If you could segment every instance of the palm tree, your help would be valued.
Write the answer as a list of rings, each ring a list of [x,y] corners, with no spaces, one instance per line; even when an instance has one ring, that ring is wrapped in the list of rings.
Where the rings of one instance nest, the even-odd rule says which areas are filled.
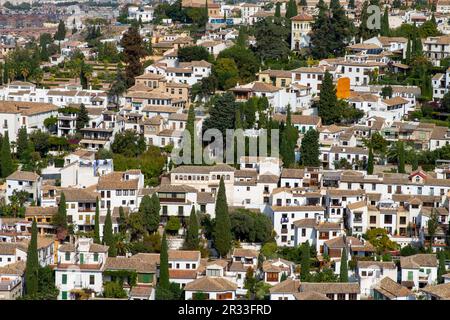
[[[21,75],[23,76],[25,83],[27,80],[27,78],[29,74],[30,73],[28,68],[26,66],[22,66],[21,71]]]

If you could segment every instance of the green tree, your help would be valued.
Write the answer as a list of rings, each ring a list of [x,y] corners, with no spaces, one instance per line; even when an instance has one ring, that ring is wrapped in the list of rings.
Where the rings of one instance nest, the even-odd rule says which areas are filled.
[[[168,290],[170,286],[169,277],[168,253],[168,246],[166,237],[166,233],[164,232],[162,239],[161,245],[160,260],[160,269],[159,282],[159,286],[160,288]]]
[[[320,161],[319,157],[320,153],[319,148],[319,134],[315,129],[310,128],[306,133],[302,139],[300,151],[301,155],[301,163],[305,166],[320,166]]]
[[[340,264],[340,282],[348,282],[348,270],[347,251],[345,247],[342,250],[342,252]]]
[[[322,83],[320,97],[318,104],[318,112],[323,122],[327,125],[332,124],[339,121],[341,115],[339,109],[337,106],[338,104],[335,85],[333,83],[333,79],[331,74],[326,70]]]
[[[26,266],[25,273],[25,282],[26,294],[32,297],[38,293],[38,272],[39,268],[37,240],[37,224],[35,219],[33,219],[32,226],[31,235],[31,239],[28,246]]]
[[[397,161],[398,167],[398,173],[406,173],[405,168],[405,151],[404,144],[402,141],[398,141],[397,143],[398,153],[398,163]]]
[[[0,160],[1,166],[1,177],[5,178],[12,174],[14,170],[13,162],[11,154],[11,150],[8,132],[9,131],[5,131],[4,136],[2,140]]]
[[[218,81],[218,87],[222,90],[227,90],[235,86],[239,79],[239,71],[236,64],[234,60],[229,58],[218,58],[213,68],[213,74],[217,77]]]
[[[57,214],[53,216],[52,221],[54,226],[58,228],[65,229],[65,231],[68,227],[67,220],[67,208],[64,191],[63,193],[62,191],[60,198],[59,204],[58,205],[58,209]]]
[[[234,96],[231,92],[227,92],[227,93],[219,95],[215,95],[211,100],[212,106],[209,111],[209,117],[204,120],[203,126],[203,130],[214,129],[218,129],[222,134],[225,139],[226,135],[226,129],[234,129],[237,104]]]
[[[445,258],[445,254],[443,251],[439,251],[438,254],[439,263],[438,270],[438,283],[443,283],[444,281],[443,275],[445,275],[447,271],[446,270]]]
[[[285,167],[291,167],[295,162],[295,153],[294,153],[298,138],[298,130],[292,125],[291,114],[291,109],[288,104],[286,119],[286,123],[282,131],[281,135],[281,139],[280,154],[282,158]]]
[[[390,35],[389,18],[389,11],[387,6],[386,5],[384,13],[381,20],[381,31],[380,29],[381,36],[388,36]]]
[[[171,216],[167,222],[165,229],[169,234],[173,234],[172,235],[177,233],[181,227],[180,219],[176,216]]]
[[[107,213],[104,224],[103,233],[103,244],[109,247],[108,252],[108,256],[113,257],[117,256],[117,250],[114,239],[113,233],[112,220],[110,208],[108,207]]]
[[[202,46],[184,46],[186,47],[179,48],[177,52],[179,61],[182,62],[200,61],[202,60],[209,61],[213,60],[210,54],[206,48]]]
[[[281,5],[278,1],[275,6],[275,11],[274,16],[278,18],[281,18]]]
[[[24,126],[20,128],[18,132],[17,145],[16,153],[21,162],[25,162],[26,161],[30,159],[25,159],[25,157],[27,153],[29,141],[26,127]]]
[[[287,4],[285,17],[288,19],[289,19],[297,15],[298,14],[297,5],[295,0],[289,0]]]
[[[57,40],[61,41],[65,39],[66,33],[66,27],[64,21],[60,20],[58,26],[57,30],[54,36],[54,39]]]
[[[282,19],[274,19],[269,17],[259,20],[255,25],[256,49],[255,47],[256,53],[262,61],[271,60],[284,60],[288,58],[290,51],[289,45],[287,41],[289,30],[282,23]]]
[[[215,247],[221,257],[225,257],[231,248],[232,241],[231,228],[231,224],[229,215],[228,211],[228,207],[225,188],[223,177],[221,178],[218,191],[216,200],[215,215],[215,220],[214,241]]]
[[[144,227],[150,234],[156,231],[159,225],[160,219],[159,215],[160,207],[159,199],[156,193],[154,193],[151,198],[149,195],[145,195],[142,199],[139,208],[139,213],[143,216]]]
[[[89,122],[89,115],[85,106],[83,103],[81,103],[79,111],[77,115],[76,126],[77,130],[81,130],[80,129],[85,127]]]
[[[189,219],[188,227],[185,240],[184,247],[189,250],[198,250],[199,246],[199,225],[197,216],[194,205],[192,207]]]
[[[307,241],[302,245],[301,252],[301,273],[300,275],[301,281],[308,281],[308,280],[310,276],[310,246],[308,241]]]
[[[374,157],[373,153],[372,148],[369,148],[369,153],[367,167],[367,174],[373,174],[374,168]]]
[[[127,88],[131,87],[135,82],[134,78],[139,75],[143,73],[143,67],[140,59],[146,55],[146,51],[144,43],[142,38],[139,33],[138,28],[132,25],[125,33],[122,38],[120,43],[123,48],[123,59],[126,64],[125,73],[126,84]]]
[[[260,64],[257,57],[253,52],[253,51],[246,47],[246,45],[235,45],[220,52],[217,59],[226,58],[233,59],[235,63],[238,70],[239,80],[240,83],[247,83],[255,80],[256,78],[255,74],[259,72]]]
[[[100,236],[99,226],[100,222],[99,205],[99,200],[97,196],[96,199],[96,207],[95,211],[94,228],[94,243],[100,244],[101,243]]]

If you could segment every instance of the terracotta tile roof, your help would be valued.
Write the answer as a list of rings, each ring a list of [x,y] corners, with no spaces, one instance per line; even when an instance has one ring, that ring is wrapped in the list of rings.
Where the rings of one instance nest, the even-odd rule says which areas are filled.
[[[121,257],[108,257],[105,266],[105,270],[133,270],[140,273],[155,273],[157,268],[155,262],[143,261],[145,260],[135,256],[129,258]]]
[[[442,284],[434,285],[429,285],[422,289],[420,290],[422,291],[429,294],[440,298],[441,299],[449,300],[450,298],[450,283],[446,283]]]
[[[66,188],[60,190],[60,194],[63,192],[67,203],[68,202],[84,202],[82,201],[91,202],[95,202],[98,196],[100,199],[100,195],[99,193],[92,190],[77,188]]]
[[[422,267],[437,267],[438,263],[437,258],[435,254],[417,254],[412,256],[402,257],[400,258],[400,262],[401,268],[410,269],[419,269]]]
[[[197,270],[185,270],[173,269],[169,269],[169,278],[172,279],[197,279]]]
[[[179,185],[163,184],[165,185],[161,185],[154,190],[157,192],[169,192],[190,193],[195,193],[198,191],[195,188],[188,185]]]
[[[40,176],[37,174],[33,172],[21,171],[16,171],[10,175],[5,179],[9,180],[26,181],[36,181],[38,180]]]
[[[394,299],[400,297],[406,297],[412,295],[412,292],[407,288],[396,282],[390,278],[389,277],[385,277],[377,283],[374,287],[374,289],[390,299]]]
[[[382,100],[382,102],[389,106],[393,106],[401,104],[407,104],[409,101],[401,97],[397,96],[389,99],[386,99]]]
[[[320,206],[315,206],[312,205],[308,206],[272,206],[272,210],[275,211],[295,212],[296,211],[310,211],[314,212],[319,211],[324,211],[325,209],[324,207]]]
[[[232,256],[237,257],[248,257],[257,258],[258,256],[258,252],[255,250],[249,249],[235,248],[233,251]]]
[[[185,291],[193,291],[212,292],[235,291],[238,285],[226,279],[222,278],[210,277],[206,276],[195,280],[191,282],[186,284]]]
[[[383,261],[362,261],[362,260],[357,262],[357,267],[360,268],[364,268],[377,267],[381,269],[396,269],[396,267],[395,263],[391,262]]]
[[[317,225],[317,221],[314,219],[301,219],[293,222],[294,225],[298,228],[312,228],[316,226]]]
[[[180,166],[172,170],[171,173],[179,173],[204,174],[208,174],[212,172],[223,172],[221,171],[230,172],[234,172],[235,170],[234,168],[226,164],[217,164],[219,165],[209,166],[196,166],[186,165]]]
[[[8,264],[2,267],[0,267],[0,276],[5,275],[17,275],[21,276],[24,274],[26,266],[26,262],[22,260],[23,261],[18,261],[14,263]]]
[[[17,243],[1,242],[0,243],[0,255],[15,255],[16,249],[18,247]]]
[[[316,116],[302,115],[295,115],[295,114],[291,116],[291,120],[292,124],[307,125],[318,125],[321,121],[320,117]],[[286,115],[280,114],[277,114],[273,115],[273,120],[280,122],[282,121],[286,121]]]
[[[154,289],[150,286],[133,286],[130,291],[130,297],[148,298],[151,296]]]
[[[296,300],[331,300],[324,294],[312,291],[310,292],[297,292],[293,294]]]
[[[177,250],[176,250],[169,250],[168,253],[169,261],[179,260],[180,261],[199,261],[201,256],[200,251]]]
[[[25,208],[25,217],[33,217],[37,215],[53,215],[58,212],[58,207],[53,207],[29,206]]]
[[[271,294],[278,293],[294,293],[299,292],[300,284],[300,280],[294,280],[289,278],[275,285],[269,289],[269,290]]]
[[[204,192],[198,192],[197,195],[197,203],[201,204],[210,203],[215,203],[215,199],[212,193]]]
[[[303,178],[304,174],[304,169],[292,169],[284,168],[282,169],[281,178],[299,178],[299,179]]]
[[[366,205],[365,201],[358,201],[353,203],[347,204],[347,208],[351,210],[353,210],[365,207]]]
[[[117,172],[112,172],[106,175],[99,177],[99,179],[97,187],[98,190],[111,189],[138,189],[138,179],[133,179],[125,180],[124,177],[124,172],[116,171]]]
[[[0,113],[9,113],[20,114],[24,116],[30,116],[48,112],[57,111],[58,107],[50,103],[30,102],[6,101],[0,101]]]
[[[341,229],[341,225],[338,223],[327,222],[323,222],[318,224],[314,227],[319,231],[324,231],[335,230],[339,230]]]
[[[265,175],[259,175],[258,178],[258,183],[273,183],[277,184],[279,180],[279,177],[275,175],[267,174],[263,174]]]
[[[302,292],[315,292],[325,294],[353,293],[360,294],[360,287],[358,283],[301,283],[299,291]]]

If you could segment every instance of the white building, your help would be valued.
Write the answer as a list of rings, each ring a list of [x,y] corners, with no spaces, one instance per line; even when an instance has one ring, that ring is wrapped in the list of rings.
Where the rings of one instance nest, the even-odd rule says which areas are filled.
[[[75,244],[69,243],[59,246],[58,253],[57,263],[55,267],[55,284],[59,291],[58,300],[74,300],[76,296],[80,291],[89,292],[94,296],[102,293],[103,289],[103,277],[102,275],[108,255],[108,247],[93,243],[93,239],[89,238],[80,238],[75,241]]]

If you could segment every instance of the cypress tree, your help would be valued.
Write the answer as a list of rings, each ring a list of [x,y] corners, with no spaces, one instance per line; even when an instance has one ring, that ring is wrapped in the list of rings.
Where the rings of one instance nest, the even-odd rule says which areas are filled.
[[[19,129],[18,133],[17,144],[17,148],[16,152],[17,158],[21,160],[22,162],[28,159],[23,159],[26,155],[28,148],[28,137],[27,130],[25,126],[24,126]]]
[[[54,36],[54,39],[57,40],[61,41],[65,39],[66,32],[66,28],[64,23],[61,19],[59,22],[57,31]]]
[[[310,248],[309,241],[307,241],[303,244],[302,248],[301,263],[301,281],[308,281],[310,274]]]
[[[82,103],[80,106],[80,110],[79,110],[76,122],[76,126],[77,130],[78,130],[85,127],[89,122],[89,116],[86,108],[84,104]]]
[[[38,292],[38,274],[39,266],[37,242],[37,226],[36,221],[37,220],[33,219],[31,233],[31,239],[28,246],[26,266],[25,273],[25,282],[26,294],[29,296],[35,296]]]
[[[438,280],[437,278],[438,283],[442,283],[444,282],[443,275],[447,274],[446,273],[445,257],[445,253],[443,251],[439,251],[438,254],[439,263],[438,270]]]
[[[411,48],[412,44],[411,45],[411,40],[409,37],[408,40],[407,44],[405,60],[408,65],[411,63],[412,52]]]
[[[151,212],[150,217],[148,221],[148,228],[149,232],[155,232],[158,228],[160,221],[160,208],[161,210],[159,198],[156,193],[153,193],[150,204]]]
[[[326,71],[323,79],[320,94],[318,105],[318,112],[324,123],[327,125],[340,121],[341,114],[339,111],[337,98],[335,85],[333,83],[333,79],[331,74],[327,71]]]
[[[103,244],[109,246],[108,252],[108,256],[113,257],[117,256],[117,250],[114,241],[112,223],[112,219],[111,215],[110,208],[108,208],[106,217],[104,225],[103,236]]]
[[[216,221],[215,226],[214,239],[215,247],[219,253],[220,257],[225,257],[230,250],[232,242],[231,225],[230,219],[228,211],[228,207],[225,188],[223,177],[221,177],[217,197],[216,199],[215,216]]]
[[[170,286],[169,277],[168,254],[168,246],[166,237],[166,233],[164,232],[162,239],[161,245],[160,258],[160,268],[159,283],[159,287],[164,290],[169,290]]]
[[[289,19],[297,15],[298,13],[297,6],[295,0],[289,0],[288,4],[287,5],[285,17],[288,19]]]
[[[281,5],[278,1],[275,6],[275,12],[274,16],[278,18],[282,17],[281,16]]]
[[[186,126],[186,130],[189,132],[190,138],[190,144],[191,160],[191,164],[194,164],[195,154],[194,155],[195,150],[196,138],[195,117],[195,113],[193,104],[191,104],[190,108],[189,106],[188,117]]]
[[[189,223],[186,235],[185,242],[185,248],[191,250],[197,250],[199,247],[199,228],[198,221],[194,206],[192,206],[191,212],[190,214]]]
[[[398,173],[405,173],[405,154],[404,145],[402,141],[398,141],[400,142],[397,142],[398,164]]]
[[[66,203],[65,196],[64,192],[62,192],[60,198],[59,204],[58,207],[58,211],[56,215],[54,216],[53,221],[53,225],[59,228],[67,229],[68,225],[67,224],[67,208]]]
[[[287,112],[286,120],[286,124],[281,134],[281,140],[280,153],[285,167],[289,167],[295,163],[295,153],[294,153],[298,138],[298,130],[292,125],[291,116],[291,110],[290,105],[288,105]]]
[[[386,5],[384,13],[382,17],[381,24],[381,36],[389,36],[390,32],[389,21],[389,15],[388,8]]]
[[[342,250],[341,260],[340,269],[340,282],[348,282],[348,270],[347,255],[347,251],[345,247]]]
[[[99,200],[97,196],[96,201],[96,205],[94,227],[94,243],[100,244],[101,242],[100,238],[99,223],[99,217],[100,219],[99,210]]]
[[[301,163],[305,166],[319,166],[320,162],[319,155],[320,157],[319,144],[319,134],[315,129],[310,128],[306,133],[302,139],[301,144],[300,150],[301,158]]]
[[[2,141],[2,145],[0,158],[1,166],[1,177],[5,178],[11,174],[13,173],[13,163],[12,159],[11,152],[9,137],[7,130],[4,137]]]
[[[369,148],[369,153],[367,167],[367,174],[373,174],[374,168],[374,157],[373,153],[372,148]]]

